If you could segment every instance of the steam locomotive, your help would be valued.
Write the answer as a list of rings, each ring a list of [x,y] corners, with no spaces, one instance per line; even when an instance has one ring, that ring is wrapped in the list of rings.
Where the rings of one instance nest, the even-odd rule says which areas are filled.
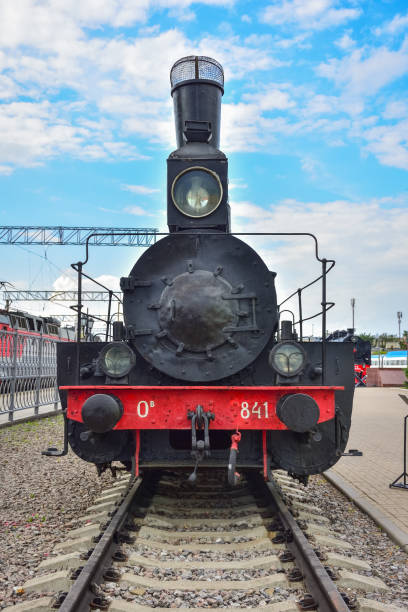
[[[349,328],[346,330],[337,330],[328,336],[326,341],[337,342],[349,342],[353,343],[354,368],[355,378],[355,386],[358,387],[367,386],[367,372],[371,365],[371,343],[356,335],[354,328]]]
[[[255,250],[230,231],[230,208],[228,202],[228,160],[219,149],[221,101],[224,90],[223,66],[211,58],[190,56],[176,61],[170,72],[178,148],[167,159],[167,203],[168,233],[142,254],[127,277],[121,279],[124,321],[112,323],[112,341],[96,344],[81,342],[58,345],[58,378],[66,422],[65,453],[69,445],[79,457],[96,465],[99,473],[118,461],[134,473],[165,466],[189,470],[191,483],[196,479],[198,465],[225,467],[230,484],[235,483],[235,469],[262,469],[266,478],[272,469],[284,469],[300,479],[325,470],[336,462],[346,446],[350,426],[354,385],[353,352],[351,343],[302,342],[302,314],[297,332],[292,321],[281,320],[275,289],[275,277]],[[326,313],[331,304],[326,298],[327,259],[320,259],[315,238],[316,257],[322,266],[322,324],[325,329]],[[77,264],[79,287],[83,262]],[[54,448],[45,453],[59,454]]]

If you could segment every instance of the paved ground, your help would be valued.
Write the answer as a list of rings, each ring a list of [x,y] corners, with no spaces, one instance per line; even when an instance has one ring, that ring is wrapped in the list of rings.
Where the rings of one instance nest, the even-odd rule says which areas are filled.
[[[26,419],[30,417],[33,417],[35,413],[33,408],[29,408],[20,410],[14,412],[14,421],[18,421],[22,419]],[[53,403],[39,407],[39,414],[51,413],[55,413],[55,404]],[[0,413],[0,427],[5,424],[9,422],[9,413]],[[60,410],[60,406],[58,402],[58,410]]]
[[[408,406],[398,395],[402,394],[408,396],[408,390],[395,388],[357,388],[355,393],[351,431],[347,449],[357,449],[363,451],[363,457],[343,457],[331,470],[350,484],[372,504],[376,506],[404,532],[408,534],[408,490],[389,489],[389,485],[403,472],[403,428],[404,416],[408,414]]]

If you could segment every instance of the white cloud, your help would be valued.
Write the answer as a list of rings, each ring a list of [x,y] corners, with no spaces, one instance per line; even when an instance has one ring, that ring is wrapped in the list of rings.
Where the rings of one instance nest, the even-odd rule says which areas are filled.
[[[273,25],[293,24],[302,29],[309,30],[309,29],[320,30],[338,26],[352,19],[357,18],[360,14],[360,10],[353,8],[336,8],[337,2],[334,0],[276,0],[263,10],[260,17],[263,22]]]
[[[18,44],[36,45],[43,47],[54,43],[59,47],[64,44],[64,39],[81,38],[82,28],[97,28],[106,25],[116,28],[132,26],[139,23],[143,24],[147,19],[151,11],[159,9],[173,10],[173,16],[179,16],[183,19],[183,11],[188,12],[189,7],[195,4],[200,4],[224,7],[229,7],[234,4],[234,0],[173,0],[105,0],[63,0],[22,0],[12,4],[5,2],[0,3],[0,37],[5,45],[12,47]]]
[[[226,80],[241,79],[246,75],[251,75],[256,71],[263,71],[286,65],[285,63],[273,56],[262,41],[263,37],[259,38],[258,36],[252,37],[246,42],[241,41],[239,37],[231,35],[223,37],[205,36],[200,42],[197,52],[200,55],[207,55],[211,57],[215,57],[224,67]]]
[[[363,132],[363,136],[367,142],[366,149],[375,154],[378,159],[382,164],[408,170],[408,118],[393,125],[379,125],[367,130]]]
[[[0,165],[0,175],[7,176],[12,174],[13,172],[13,167],[5,165]]]
[[[295,107],[295,102],[290,97],[287,91],[283,91],[273,87],[272,88],[261,91],[255,94],[244,94],[242,97],[243,101],[256,104],[260,111],[284,110]]]
[[[132,192],[132,193],[143,194],[143,195],[157,193],[155,192],[160,192],[160,189],[147,187],[148,186],[139,185],[135,185],[123,184],[122,186],[121,184],[121,189]]]
[[[385,34],[394,35],[400,33],[408,28],[408,14],[402,16],[398,14],[389,22],[388,22],[383,26],[375,29],[375,35],[380,36]]]
[[[337,86],[344,89],[348,96],[366,97],[377,93],[380,89],[408,72],[408,38],[396,52],[384,46],[372,49],[357,49],[342,59],[333,58],[317,67],[317,73],[322,76],[334,81]]]
[[[125,207],[123,210],[125,213],[137,216],[150,216],[152,217],[157,216],[156,215],[141,207],[136,205],[132,205],[132,206]]]
[[[318,115],[327,114],[331,114],[339,112],[341,104],[340,105],[340,100],[338,97],[319,94],[313,94],[308,100],[305,109],[306,114]]]
[[[321,173],[321,163],[317,160],[310,156],[306,156],[301,159],[301,167],[304,172],[314,179]]]
[[[311,33],[301,33],[296,36],[288,38],[283,38],[279,39],[274,42],[274,46],[280,48],[284,49],[288,49],[293,46],[297,46],[301,49],[311,48],[311,43],[307,42],[306,41],[310,34]]]
[[[408,104],[404,101],[392,101],[387,104],[382,116],[386,119],[393,119],[408,118]]]
[[[104,159],[119,157],[138,159],[142,158],[134,147],[124,142],[112,142],[112,131],[101,122],[97,128],[92,131],[83,125],[74,123],[65,115],[62,103],[53,105],[47,101],[37,103],[29,102],[14,102],[0,105],[0,163],[11,164],[18,166],[33,166],[45,160],[59,155],[68,154],[85,160]]]
[[[335,44],[341,49],[346,51],[352,48],[356,45],[355,41],[353,40],[348,32],[346,32],[339,40],[335,41]]]
[[[357,299],[359,311],[365,314],[356,320],[359,331],[379,330],[381,324],[386,331],[390,313],[389,295],[393,295],[398,303],[406,303],[408,299],[408,285],[400,282],[406,275],[406,262],[407,256],[406,237],[408,230],[408,195],[403,193],[400,197],[362,202],[345,201],[315,202],[303,202],[295,200],[286,200],[264,209],[250,202],[231,202],[231,213],[234,232],[286,232],[295,226],[295,232],[310,232],[318,236],[320,256],[336,260],[336,266],[328,277],[328,297],[336,302],[336,308],[328,313],[328,329],[349,327],[349,298],[353,296]],[[309,238],[280,236],[276,238],[242,238],[259,250],[270,268],[278,273],[277,280],[278,301],[320,274],[321,266],[314,258],[313,241]],[[305,305],[304,316],[319,311],[321,298],[319,289],[304,293]],[[292,306],[296,313],[297,306],[295,299]]]
[[[146,160],[148,156],[125,141],[135,135],[147,142],[172,148],[175,140],[168,77],[169,68],[176,59],[194,53],[214,56],[226,65],[226,79],[240,79],[256,70],[269,70],[282,64],[265,47],[264,40],[253,37],[246,42],[230,33],[222,36],[206,35],[197,43],[192,41],[177,27],[162,32],[143,28],[138,36],[100,35],[92,37],[89,28],[99,28],[106,23],[115,28],[144,22],[150,10],[158,8],[187,10],[196,3],[191,0],[165,0],[134,3],[129,0],[111,0],[83,2],[72,0],[62,3],[58,0],[24,0],[12,10],[7,3],[0,3],[0,77],[0,97],[11,103],[2,107],[0,113],[0,136],[7,136],[0,147],[0,162],[21,165],[32,165],[65,153],[83,159],[106,159],[121,157]],[[204,4],[228,7],[234,4],[233,0],[203,0]],[[70,91],[70,103],[58,101],[60,91]],[[31,102],[19,102],[16,96],[22,96]]]
[[[240,178],[234,179],[233,178],[229,180],[228,186],[228,190],[230,191],[236,189],[248,189],[248,185]]]

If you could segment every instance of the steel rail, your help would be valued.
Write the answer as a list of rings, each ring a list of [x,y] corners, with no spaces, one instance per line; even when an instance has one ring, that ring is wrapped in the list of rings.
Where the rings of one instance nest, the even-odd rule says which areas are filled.
[[[351,612],[349,608],[310,544],[280,495],[275,482],[265,482],[262,475],[258,473],[247,478],[253,482],[255,490],[264,492],[266,498],[277,510],[285,531],[288,536],[286,546],[291,551],[295,558],[298,569],[302,572],[307,587],[318,605],[319,612]]]
[[[111,521],[97,544],[88,560],[85,564],[80,574],[73,584],[62,604],[59,608],[60,612],[79,612],[83,610],[89,610],[89,604],[94,596],[90,590],[90,586],[101,575],[105,564],[112,550],[112,546],[116,546],[115,538],[126,521],[132,503],[137,492],[144,481],[139,477],[133,484],[115,513]]]

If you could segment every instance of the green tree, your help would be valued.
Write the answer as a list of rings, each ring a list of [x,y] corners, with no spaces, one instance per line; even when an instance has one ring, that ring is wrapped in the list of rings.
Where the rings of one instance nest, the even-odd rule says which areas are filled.
[[[399,341],[394,334],[382,333],[378,336],[377,342],[379,347],[384,348],[386,347],[387,342],[392,342],[397,346],[399,343]]]
[[[369,341],[373,347],[375,344],[376,338],[374,334],[368,333],[360,333],[358,334],[361,339],[365,341]]]

